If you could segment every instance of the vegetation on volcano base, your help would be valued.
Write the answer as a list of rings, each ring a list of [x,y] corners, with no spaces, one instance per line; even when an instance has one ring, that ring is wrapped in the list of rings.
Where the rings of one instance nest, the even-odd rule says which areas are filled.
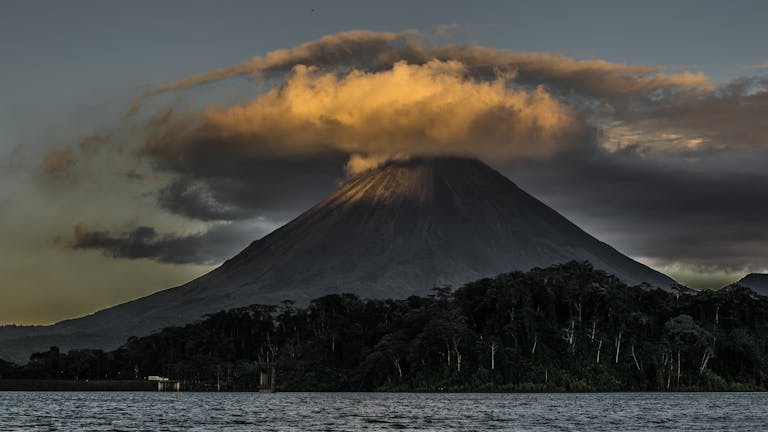
[[[543,269],[510,273],[469,283],[454,292],[447,287],[433,289],[432,295],[401,300],[363,300],[351,294],[330,295],[312,301],[306,308],[297,308],[289,300],[278,306],[255,305],[211,314],[201,321],[182,327],[168,328],[145,337],[129,339],[121,349],[106,353],[96,350],[73,350],[66,354],[54,349],[33,355],[25,367],[0,362],[0,376],[15,378],[130,379],[154,374],[182,380],[189,389],[251,390],[258,387],[259,363],[275,364],[279,390],[332,391],[574,391],[761,390],[768,388],[768,299],[739,286],[717,291],[675,293],[627,285],[588,264],[571,263]]]

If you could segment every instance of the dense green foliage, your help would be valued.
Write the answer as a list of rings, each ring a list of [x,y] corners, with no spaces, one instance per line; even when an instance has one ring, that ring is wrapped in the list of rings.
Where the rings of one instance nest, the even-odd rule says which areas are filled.
[[[202,321],[180,328],[168,328],[146,337],[134,338],[112,353],[81,349],[64,354],[55,350],[34,354],[25,367],[0,364],[0,375],[24,377],[91,379],[102,378],[116,379],[160,375],[182,380],[191,388],[254,389],[258,383],[258,363],[272,363],[276,366],[278,387],[282,390],[550,391],[633,390],[716,390],[765,389],[768,385],[768,300],[740,286],[718,291],[673,293],[627,286],[615,278],[584,264],[571,263],[544,269],[505,274],[467,284],[453,293],[449,288],[436,288],[431,296],[397,300],[362,300],[350,294],[324,296],[301,309],[286,301],[280,306],[251,306],[212,314]]]

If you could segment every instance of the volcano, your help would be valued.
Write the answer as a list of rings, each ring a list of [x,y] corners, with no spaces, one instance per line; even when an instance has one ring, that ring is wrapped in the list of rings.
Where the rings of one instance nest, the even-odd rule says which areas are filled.
[[[353,177],[333,194],[282,227],[255,242],[211,272],[182,286],[172,288],[80,318],[45,327],[4,329],[0,334],[0,357],[14,358],[55,345],[65,348],[81,347],[116,348],[131,335],[143,335],[160,328],[194,321],[206,313],[257,303],[274,304],[290,299],[301,304],[330,293],[351,292],[367,298],[397,298],[426,294],[435,286],[454,285],[515,270],[525,270],[574,260],[586,261],[630,284],[644,283],[665,289],[676,285],[672,279],[628,257],[591,236],[481,161],[454,157],[441,157],[393,161]]]

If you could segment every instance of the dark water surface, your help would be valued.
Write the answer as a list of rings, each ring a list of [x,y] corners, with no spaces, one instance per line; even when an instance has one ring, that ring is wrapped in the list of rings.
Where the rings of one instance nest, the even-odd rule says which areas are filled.
[[[601,394],[396,394],[366,393],[150,393],[0,392],[0,431],[354,431],[414,430],[427,431],[658,431],[768,431],[768,394],[756,393],[623,393]]]

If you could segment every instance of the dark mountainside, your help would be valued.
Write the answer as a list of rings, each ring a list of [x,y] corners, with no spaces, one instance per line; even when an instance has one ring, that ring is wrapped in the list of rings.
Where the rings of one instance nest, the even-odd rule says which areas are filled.
[[[154,330],[195,321],[204,314],[251,304],[274,304],[291,299],[301,305],[329,293],[350,292],[365,298],[404,298],[412,294],[423,295],[435,286],[454,285],[512,270],[525,270],[574,260],[587,261],[630,284],[646,283],[668,289],[676,281],[631,259],[593,237],[483,163],[472,159],[444,157],[392,162],[352,178],[336,192],[284,226],[257,241],[213,271],[189,283],[83,317],[40,328],[8,328],[0,330],[0,357],[22,361],[32,352],[44,350],[51,346],[114,349],[130,336],[147,334]]]
[[[738,285],[749,288],[761,295],[768,295],[768,274],[752,273],[746,276],[737,282],[735,283]]]
[[[131,339],[117,351],[72,350],[67,353],[54,349],[35,354],[25,367],[0,362],[0,378],[70,380],[71,387],[96,380],[130,380],[156,374],[181,381],[184,390],[255,390],[259,387],[260,367],[276,368],[277,390],[314,391],[681,391],[766,390],[768,383],[768,300],[738,285],[726,290],[676,293],[631,287],[588,265],[573,262],[544,269],[509,273],[472,282],[453,292],[445,288],[435,288],[430,295],[399,300],[363,300],[352,294],[333,294],[314,300],[302,309],[287,302],[277,306],[253,305],[216,313],[195,324],[166,329],[145,337]]]

